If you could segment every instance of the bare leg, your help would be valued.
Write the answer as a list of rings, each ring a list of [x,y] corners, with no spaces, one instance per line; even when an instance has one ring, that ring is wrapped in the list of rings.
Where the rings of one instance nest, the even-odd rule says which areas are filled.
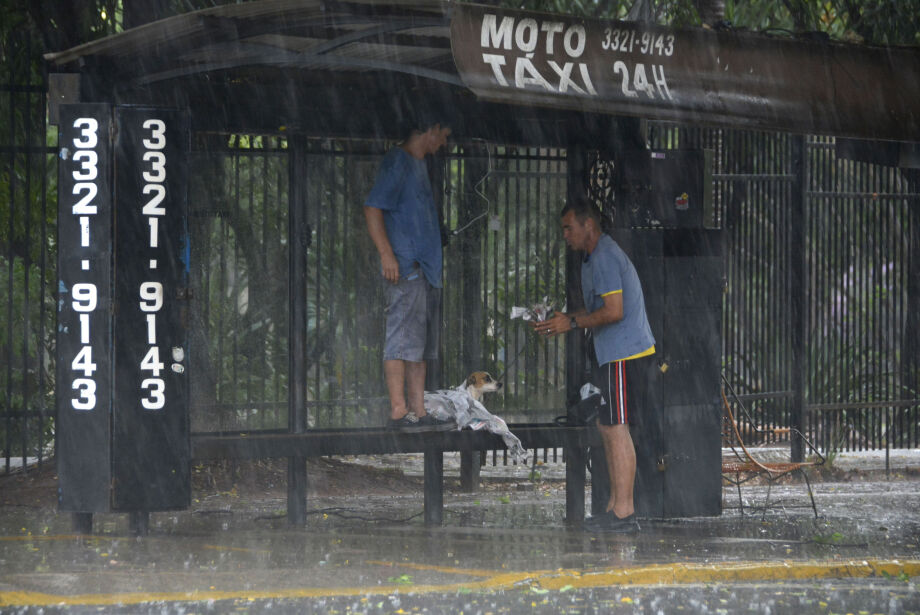
[[[397,420],[403,417],[407,414],[407,408],[405,395],[406,373],[406,363],[402,360],[393,359],[384,361],[384,368],[385,378],[388,390],[391,408],[390,418]]]
[[[416,416],[420,418],[426,415],[426,410],[424,406],[424,390],[427,365],[425,361],[417,362],[406,361],[406,380],[408,395],[409,409],[414,412]]]
[[[634,445],[630,434],[628,425],[619,425],[609,426],[597,424],[603,440],[610,484],[610,498],[606,508],[608,512],[612,510],[618,518],[624,518],[634,513],[633,493],[636,467],[636,459]]]

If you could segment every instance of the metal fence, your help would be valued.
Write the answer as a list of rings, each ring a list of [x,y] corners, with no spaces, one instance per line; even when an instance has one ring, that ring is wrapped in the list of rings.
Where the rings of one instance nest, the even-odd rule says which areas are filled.
[[[784,425],[793,420],[793,333],[788,325],[792,289],[800,286],[805,317],[805,427],[824,450],[919,446],[920,430],[916,320],[909,308],[916,305],[920,191],[918,173],[838,158],[833,139],[650,123],[649,139],[655,148],[705,148],[713,150],[714,224],[726,231],[723,369],[760,421]],[[548,298],[560,306],[564,296],[564,246],[559,236],[558,213],[565,194],[566,152],[471,142],[456,146],[442,161],[437,187],[451,239],[445,249],[444,348],[432,381],[452,387],[477,368],[504,377],[507,391],[488,406],[510,420],[545,420],[562,411],[564,339],[542,340],[529,335],[524,324],[510,319],[510,308]],[[288,425],[288,271],[289,152],[286,138],[253,135],[195,135],[190,194],[194,297],[191,316],[193,431],[280,429]],[[5,470],[50,455],[53,438],[56,173],[54,135],[45,124],[46,88],[32,43],[25,36],[5,50],[0,83],[0,263],[6,276],[0,332],[0,452]],[[304,173],[308,178],[304,207],[312,232],[308,256],[306,405],[311,426],[380,425],[386,405],[380,358],[383,318],[376,252],[366,234],[361,206],[388,143],[309,139]],[[790,239],[799,223],[802,243]],[[794,277],[801,264],[805,284]]]
[[[442,360],[430,376],[435,386],[456,386],[472,371],[483,369],[505,378],[505,394],[490,401],[489,407],[516,420],[562,414],[564,342],[536,340],[520,321],[510,320],[511,308],[551,297],[560,308],[564,294],[563,249],[556,219],[565,194],[565,161],[563,152],[485,146],[454,149],[436,164],[448,239],[445,251]],[[287,242],[287,142],[279,138],[225,135],[198,142],[190,190],[194,304],[191,335],[193,350],[192,431],[279,429],[287,426],[288,261]],[[380,426],[387,416],[382,360],[384,298],[377,253],[366,232],[363,207],[387,143],[308,139],[305,169],[294,170],[307,178],[305,202],[290,205],[304,208],[311,231],[305,301],[307,320],[307,416],[310,427]]]
[[[46,85],[43,74],[35,69],[41,46],[24,30],[12,34],[0,52],[0,166],[0,273],[6,278],[0,293],[0,449],[0,466],[4,471],[36,461],[40,464],[52,453],[54,400],[53,396],[55,299],[56,167],[53,151],[46,141]]]
[[[917,212],[920,190],[917,171],[839,158],[834,138],[652,124],[650,135],[652,147],[706,148],[713,150],[714,225],[724,228],[726,289],[723,324],[723,370],[761,425],[787,426],[793,421],[795,368],[793,331],[790,318],[794,300],[803,303],[805,332],[803,373],[806,431],[823,451],[917,447],[920,442],[920,400],[917,349],[909,340],[916,337],[916,320],[910,325],[911,284],[916,294],[917,254],[920,231]],[[796,280],[796,259],[802,259],[802,281]],[[803,224],[799,245],[792,230]],[[757,435],[748,427],[748,438]]]

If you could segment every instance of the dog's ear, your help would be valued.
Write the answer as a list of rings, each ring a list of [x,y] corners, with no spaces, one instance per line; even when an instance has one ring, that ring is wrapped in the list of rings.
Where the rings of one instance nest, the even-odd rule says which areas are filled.
[[[470,386],[474,386],[476,383],[476,377],[475,372],[469,376],[466,381],[465,386],[469,387]]]

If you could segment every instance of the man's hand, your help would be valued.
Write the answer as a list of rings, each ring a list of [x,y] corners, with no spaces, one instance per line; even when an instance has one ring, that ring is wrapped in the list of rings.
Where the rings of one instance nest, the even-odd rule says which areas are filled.
[[[564,313],[558,312],[551,317],[541,322],[531,322],[531,327],[540,335],[551,337],[571,330],[570,321],[570,317]]]
[[[383,211],[375,207],[365,206],[364,209],[369,234],[377,249],[381,259],[381,271],[384,278],[391,283],[396,284],[399,279],[399,272],[398,263],[394,254],[386,232],[384,220]]]
[[[384,278],[392,284],[396,284],[399,279],[399,271],[398,262],[393,253],[389,251],[389,253],[381,255],[381,271]]]

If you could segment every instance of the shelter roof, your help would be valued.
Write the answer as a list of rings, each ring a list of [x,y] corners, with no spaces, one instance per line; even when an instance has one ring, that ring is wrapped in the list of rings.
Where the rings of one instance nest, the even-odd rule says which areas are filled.
[[[778,39],[748,32],[716,32],[699,29],[679,30],[621,22],[593,20],[436,0],[260,0],[182,14],[46,56],[53,63],[82,73],[81,99],[189,107],[197,129],[271,131],[289,127],[327,136],[400,136],[415,115],[436,113],[450,118],[457,134],[544,145],[563,144],[574,135],[606,134],[623,116],[881,139],[920,141],[920,50],[878,48],[805,40]],[[554,50],[549,32],[560,34]]]

